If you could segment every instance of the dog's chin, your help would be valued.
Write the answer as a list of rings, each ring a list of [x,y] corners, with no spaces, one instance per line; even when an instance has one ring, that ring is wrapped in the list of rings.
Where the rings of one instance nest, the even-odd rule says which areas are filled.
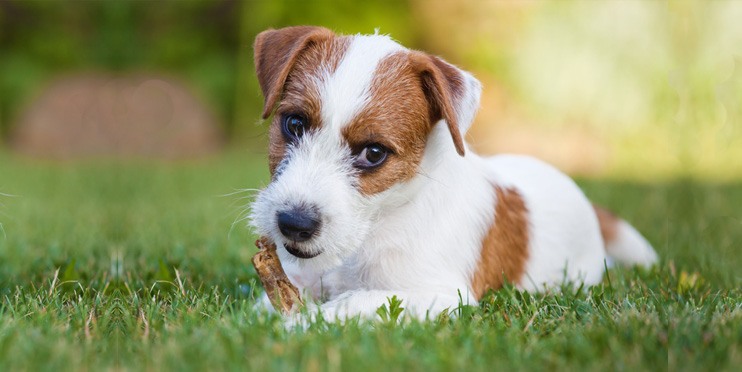
[[[306,252],[296,247],[289,243],[284,243],[283,245],[287,252],[293,256],[300,259],[311,259],[318,256],[323,252]]]
[[[291,241],[284,241],[278,240],[277,245],[279,258],[283,264],[293,265],[319,273],[332,270],[343,264],[343,262],[350,252],[346,251],[339,251],[338,246],[320,241],[312,243],[311,245],[303,243],[294,243]],[[342,247],[347,249],[347,246]]]

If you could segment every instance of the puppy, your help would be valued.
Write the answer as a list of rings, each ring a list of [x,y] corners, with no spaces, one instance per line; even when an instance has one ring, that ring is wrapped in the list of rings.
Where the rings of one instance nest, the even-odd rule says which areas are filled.
[[[271,183],[258,194],[251,210],[251,223],[261,235],[273,240],[288,276],[306,296],[320,303],[320,313],[328,319],[375,315],[377,308],[396,294],[410,316],[424,318],[458,306],[460,298],[474,304],[489,290],[501,288],[506,281],[521,289],[540,290],[569,282],[591,285],[601,282],[606,260],[648,266],[658,260],[653,248],[636,230],[607,211],[593,206],[570,178],[545,163],[527,156],[509,155],[481,157],[470,151],[463,139],[478,110],[482,85],[470,74],[434,56],[405,48],[385,35],[338,35],[322,27],[299,26],[261,32],[255,41],[255,66],[264,99],[263,119],[273,116],[270,128],[269,161]]]

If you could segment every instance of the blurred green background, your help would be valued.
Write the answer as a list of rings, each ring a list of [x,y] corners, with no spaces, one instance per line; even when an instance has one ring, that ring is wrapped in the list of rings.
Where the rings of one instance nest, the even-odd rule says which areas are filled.
[[[301,24],[323,25],[341,33],[371,33],[377,28],[409,47],[431,52],[474,73],[484,84],[483,106],[468,139],[482,153],[519,152],[537,155],[573,174],[650,180],[686,177],[720,180],[739,179],[742,175],[742,18],[742,1],[492,1],[388,0],[363,2],[349,1],[240,1],[236,0],[136,1],[1,1],[0,6],[0,133],[9,143],[14,129],[49,84],[65,77],[95,74],[104,80],[140,75],[177,80],[205,106],[232,145],[253,147],[261,155],[265,129],[257,124],[262,101],[252,66],[252,42],[257,33],[267,28]]]
[[[741,363],[742,169],[742,1],[660,0],[555,1],[417,0],[351,1],[124,0],[96,1],[0,0],[0,370],[245,370],[318,370],[322,363],[345,370],[491,370],[494,365],[513,370],[736,370]],[[601,285],[577,296],[568,291],[547,296],[501,291],[471,315],[417,326],[353,331],[354,327],[319,328],[302,336],[284,333],[277,319],[253,310],[254,298],[262,291],[250,262],[255,237],[244,221],[252,195],[268,182],[266,125],[259,120],[263,102],[253,69],[251,45],[258,31],[298,24],[322,25],[341,33],[388,33],[404,45],[433,53],[475,74],[484,84],[481,110],[467,139],[480,153],[520,152],[537,156],[572,174],[589,198],[631,222],[655,246],[661,261],[652,271],[612,268]]]

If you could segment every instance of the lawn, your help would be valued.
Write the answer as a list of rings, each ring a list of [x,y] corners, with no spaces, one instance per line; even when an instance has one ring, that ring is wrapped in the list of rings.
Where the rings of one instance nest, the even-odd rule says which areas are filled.
[[[251,193],[238,190],[263,186],[268,180],[263,151],[235,150],[194,162],[112,161],[99,160],[70,163],[36,162],[0,152],[0,194],[0,220],[4,231],[0,231],[0,371],[45,370],[306,370],[465,371],[480,370],[736,370],[742,363],[742,189],[742,184],[711,184],[688,179],[649,184],[587,179],[578,181],[590,198],[632,221],[655,245],[662,259],[654,270],[611,269],[602,284],[583,292],[566,289],[560,294],[532,294],[507,288],[486,297],[478,307],[461,305],[451,316],[425,322],[407,321],[400,325],[391,320],[347,325],[316,323],[306,332],[287,332],[277,317],[253,311],[254,298],[262,291],[250,263],[255,238],[238,218]]]

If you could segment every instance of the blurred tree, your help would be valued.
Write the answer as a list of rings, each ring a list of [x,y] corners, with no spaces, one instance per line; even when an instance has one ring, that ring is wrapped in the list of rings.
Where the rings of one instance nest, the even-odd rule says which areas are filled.
[[[417,29],[410,26],[408,1],[387,0],[361,3],[351,0],[324,1],[320,0],[302,1],[285,0],[273,1],[207,0],[159,1],[24,1],[0,0],[0,134],[7,134],[10,122],[50,79],[69,74],[95,71],[124,74],[138,72],[156,73],[184,80],[214,109],[229,134],[238,126],[249,134],[259,130],[253,124],[259,117],[261,100],[252,64],[252,42],[256,34],[269,27],[277,28],[296,24],[318,24],[343,33],[373,32],[376,27],[409,45],[414,45]]]
[[[86,71],[125,73],[144,71],[184,79],[215,110],[226,127],[230,129],[235,85],[235,61],[238,47],[239,8],[242,3],[235,0],[212,1],[198,0],[159,2],[126,1],[94,2],[62,1],[57,2],[39,1],[24,2],[0,0],[0,105],[2,132],[7,133],[10,119],[19,113],[19,109],[50,80],[62,75]]]

